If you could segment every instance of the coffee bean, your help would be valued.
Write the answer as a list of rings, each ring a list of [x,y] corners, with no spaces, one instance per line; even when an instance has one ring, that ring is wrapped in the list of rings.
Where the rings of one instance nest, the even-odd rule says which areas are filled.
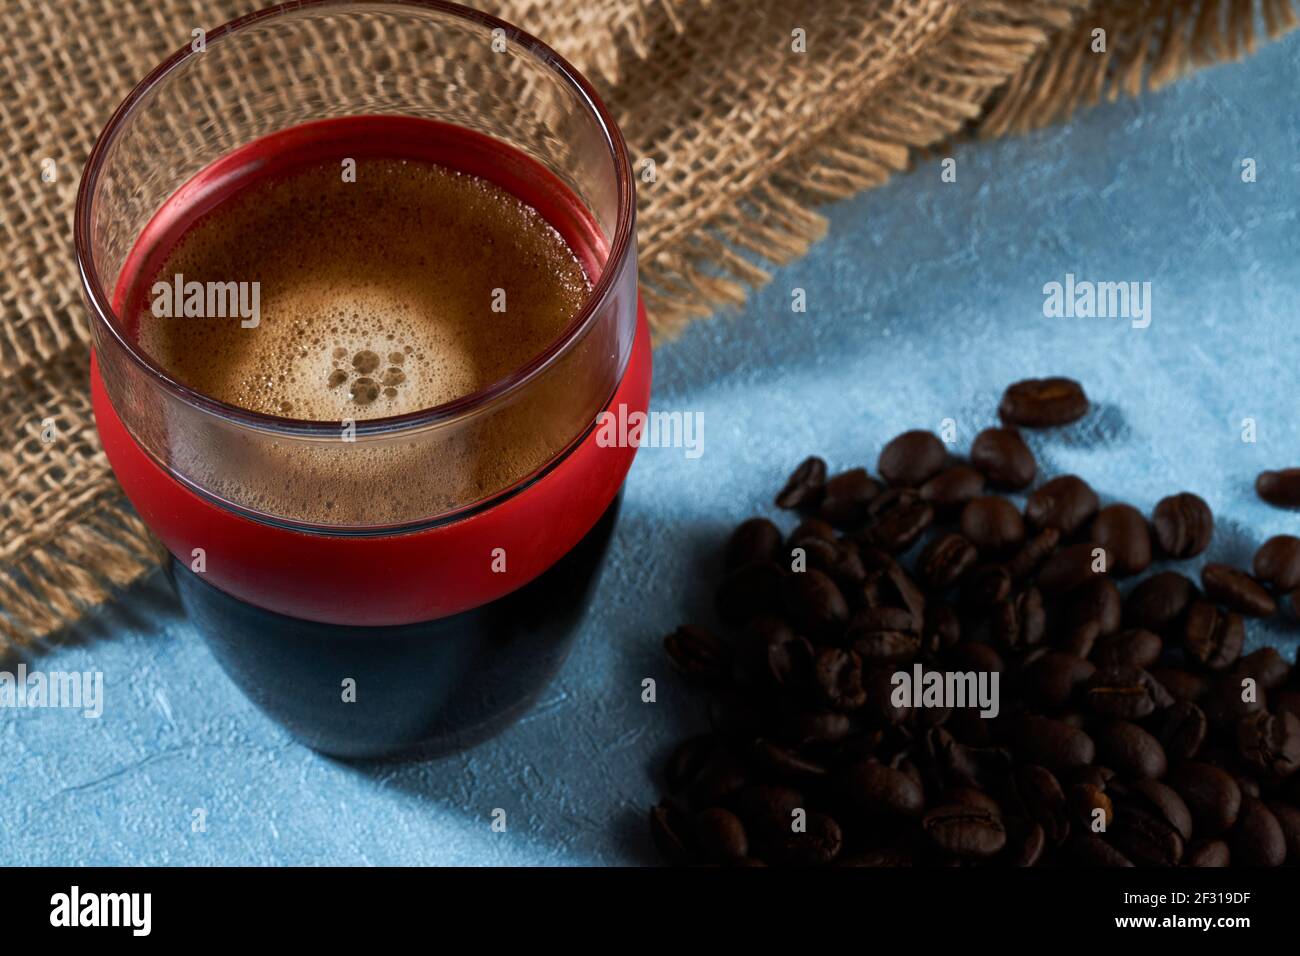
[[[1188,761],[1172,769],[1166,780],[1184,800],[1193,817],[1193,832],[1202,836],[1216,836],[1231,828],[1236,821],[1241,807],[1242,796],[1240,788],[1232,776],[1219,768],[1200,761]]]
[[[1024,670],[1024,684],[1026,694],[1033,703],[1048,710],[1057,710],[1066,706],[1078,691],[1094,678],[1097,668],[1091,663],[1069,654],[1048,651]]]
[[[1170,705],[1172,701],[1167,691],[1148,673],[1140,668],[1122,665],[1111,665],[1098,670],[1086,685],[1085,698],[1089,709],[1100,717],[1127,720],[1141,719]]]
[[[855,468],[838,474],[826,481],[819,507],[819,517],[837,527],[846,528],[857,526],[866,518],[868,504],[880,494],[880,485],[861,468]]]
[[[1221,839],[1197,841],[1191,844],[1185,853],[1183,865],[1191,867],[1227,867],[1230,862],[1230,849],[1227,843]]]
[[[945,444],[933,433],[923,430],[912,430],[898,435],[884,446],[880,455],[877,469],[882,478],[891,485],[919,486],[941,471],[947,463],[948,453]]]
[[[1232,857],[1239,865],[1273,867],[1283,865],[1287,856],[1287,844],[1286,837],[1277,819],[1264,803],[1252,796],[1245,796],[1242,800],[1239,816],[1232,835]]]
[[[1256,479],[1256,492],[1261,499],[1276,506],[1293,508],[1300,507],[1300,468],[1288,468],[1283,470],[1261,472]]]
[[[1066,536],[1072,535],[1092,519],[1099,509],[1099,498],[1087,483],[1076,475],[1065,475],[1051,479],[1030,494],[1026,506],[1026,518],[1031,526],[1038,528],[1054,527]]]
[[[1114,504],[1102,509],[1093,520],[1090,533],[1091,542],[1105,549],[1108,557],[1107,571],[1121,577],[1138,573],[1149,567],[1152,559],[1150,536],[1146,520],[1138,510],[1126,504]]]
[[[1278,611],[1276,603],[1266,590],[1245,573],[1224,564],[1210,563],[1202,568],[1202,584],[1209,598],[1222,604],[1234,611],[1253,617],[1270,617]]]
[[[797,781],[809,781],[816,780],[826,775],[827,769],[823,764],[804,756],[792,748],[787,747],[770,740],[759,738],[752,742],[749,749],[749,754],[753,763],[764,772],[783,780]]]
[[[1056,528],[1044,528],[1024,543],[1020,549],[1007,563],[1008,570],[1014,579],[1019,580],[1026,578],[1038,571],[1059,545],[1061,534]]]
[[[1090,832],[1080,832],[1072,840],[1070,848],[1073,856],[1080,865],[1092,867],[1133,867],[1133,862],[1119,850],[1113,847],[1097,834]]]
[[[1185,845],[1183,837],[1166,821],[1157,816],[1132,807],[1125,807],[1118,814],[1111,836],[1116,847],[1128,858],[1139,865],[1170,867],[1178,865],[1184,854]]]
[[[1129,625],[1156,632],[1179,626],[1186,611],[1197,595],[1197,589],[1191,580],[1178,572],[1166,571],[1155,574],[1139,583],[1130,593],[1124,604],[1124,616]]]
[[[960,524],[962,533],[981,553],[994,555],[1007,554],[1017,548],[1023,542],[1025,530],[1023,520],[1018,510],[1006,499],[993,496],[980,496],[969,501],[961,513]]]
[[[1277,535],[1264,542],[1255,554],[1253,565],[1255,576],[1280,591],[1289,591],[1300,587],[1300,537],[1289,535]]]
[[[1029,817],[1041,825],[1048,841],[1057,847],[1066,841],[1070,832],[1070,814],[1065,794],[1057,778],[1045,767],[1029,764],[1019,768],[1016,776],[1017,792]]]
[[[814,638],[833,637],[841,631],[849,616],[848,606],[838,587],[830,577],[817,570],[810,569],[803,572],[790,574],[782,581],[782,597],[784,606],[792,621],[800,630]]]
[[[1237,751],[1245,762],[1263,773],[1277,779],[1286,777],[1300,769],[1300,719],[1287,711],[1277,715],[1261,712],[1240,718],[1236,730]]]
[[[676,748],[670,758],[665,770],[665,777],[672,792],[680,792],[691,784],[718,748],[718,740],[711,734],[701,734],[689,738]]]
[[[1095,832],[1107,830],[1114,821],[1114,805],[1102,786],[1089,782],[1079,782],[1070,785],[1067,796],[1067,803],[1073,824],[1078,830]]]
[[[921,784],[906,774],[873,760],[856,763],[848,772],[848,791],[850,798],[861,811],[868,814],[878,814],[893,817],[919,817],[924,808],[924,796]]]
[[[988,428],[978,433],[971,447],[971,462],[995,486],[1012,490],[1023,489],[1033,482],[1037,469],[1035,458],[1018,431],[1013,428]]]
[[[843,846],[843,832],[837,821],[833,817],[820,812],[808,811],[805,828],[801,833],[790,829],[773,842],[773,851],[778,861],[794,866],[816,866],[829,864],[837,857]]]
[[[1040,592],[1032,587],[1009,599],[1004,599],[996,604],[990,622],[993,635],[998,644],[1010,651],[1022,651],[1036,646],[1042,641],[1046,628],[1046,614]]]
[[[961,534],[951,533],[934,539],[921,554],[918,563],[918,570],[921,578],[931,590],[943,591],[955,584],[967,570],[975,564],[978,555],[974,546]]]
[[[1101,665],[1124,665],[1140,668],[1149,668],[1159,659],[1163,645],[1162,639],[1155,633],[1141,629],[1129,629],[1113,635],[1102,637],[1097,643],[1092,657]]]
[[[921,499],[931,504],[939,515],[946,516],[959,513],[968,501],[984,493],[985,480],[983,475],[975,469],[965,465],[956,465],[942,471],[920,486],[919,493]]]
[[[825,488],[827,469],[825,461],[814,456],[804,460],[790,476],[781,492],[776,496],[775,503],[778,507],[789,510],[815,507],[820,504]]]
[[[781,835],[791,827],[795,811],[805,806],[805,795],[800,791],[790,787],[772,784],[752,784],[741,790],[736,801],[740,817],[749,829],[764,838]]]
[[[819,538],[833,544],[839,543],[838,535],[833,525],[823,519],[813,516],[805,516],[791,533],[788,540],[791,544],[795,542],[811,538]]]
[[[1292,668],[1275,648],[1263,647],[1239,659],[1237,667],[1241,672],[1254,677],[1258,685],[1266,690],[1272,690],[1281,686],[1290,678]]]
[[[716,683],[729,680],[731,675],[731,649],[714,635],[699,628],[684,624],[664,639],[664,643],[670,662],[679,673],[692,680],[702,683]]]
[[[804,637],[795,633],[784,621],[770,617],[760,617],[747,624],[743,645],[751,670],[759,680],[778,688],[788,687],[801,690],[809,685],[814,651],[809,641]]]
[[[1300,863],[1300,809],[1280,801],[1271,801],[1266,804],[1278,823],[1283,834],[1287,849],[1286,856],[1286,861],[1292,864]]]
[[[714,807],[697,813],[694,819],[694,830],[697,843],[706,860],[717,862],[729,862],[744,859],[748,854],[748,841],[744,826],[739,818],[729,810]]]
[[[999,407],[999,414],[1005,421],[1026,427],[1037,428],[1064,425],[1079,420],[1088,410],[1088,400],[1080,384],[1072,379],[1057,377],[1053,378],[1024,380],[1013,384],[1006,389]]]
[[[660,804],[652,808],[649,816],[651,835],[657,850],[671,866],[686,866],[693,862],[695,855],[694,845],[689,821],[681,812],[666,804]]]
[[[1198,702],[1204,699],[1210,690],[1210,682],[1208,676],[1178,667],[1158,666],[1151,669],[1151,675],[1169,694],[1175,701]]]
[[[1204,552],[1209,545],[1213,534],[1213,516],[1209,507],[1203,499],[1193,493],[1183,493],[1163,498],[1153,510],[1152,522],[1158,546],[1164,555],[1177,559],[1186,559]]]
[[[917,627],[918,623],[911,611],[904,608],[881,607],[863,609],[855,613],[845,634],[845,640],[867,665],[902,664],[912,660],[921,651],[921,635]]]
[[[1002,858],[1007,865],[1018,867],[1032,867],[1037,865],[1042,857],[1047,845],[1047,836],[1041,824],[1016,818],[1012,818],[1005,821],[1007,832],[1007,846]]]
[[[1080,542],[1057,551],[1044,565],[1038,577],[1038,584],[1045,593],[1062,594],[1087,583],[1100,574],[1104,574],[1108,562],[1103,552],[1097,555],[1098,547],[1090,542]]]
[[[1167,769],[1167,758],[1158,740],[1136,724],[1127,721],[1118,720],[1102,725],[1095,738],[1102,759],[1121,774],[1140,779],[1157,779],[1163,776]]]
[[[1169,758],[1175,762],[1193,759],[1198,753],[1206,737],[1208,724],[1205,714],[1196,704],[1188,701],[1178,701],[1161,711],[1155,722],[1155,735],[1161,742]]]
[[[869,511],[875,522],[865,532],[866,540],[871,544],[893,554],[901,553],[910,548],[934,521],[934,508],[909,489],[890,489],[879,496]]]
[[[1122,601],[1119,590],[1112,580],[1104,576],[1094,575],[1077,588],[1070,592],[1067,599],[1066,617],[1073,626],[1089,621],[1095,621],[1098,626],[1098,636],[1108,636],[1118,631],[1122,622]]]
[[[965,803],[952,803],[933,808],[926,813],[921,822],[922,831],[936,848],[945,853],[964,859],[986,859],[996,855],[1005,847],[1007,835],[1005,828],[999,817],[987,808]]]
[[[1244,640],[1244,629],[1240,616],[1230,612],[1225,613],[1206,601],[1197,601],[1189,608],[1184,629],[1184,651],[1191,660],[1211,670],[1222,671],[1234,664],[1239,657]]]
[[[1174,829],[1185,841],[1191,838],[1193,830],[1192,816],[1185,802],[1172,787],[1159,781],[1147,779],[1130,782],[1115,788],[1124,806],[1153,815]]]
[[[817,653],[814,663],[814,681],[822,702],[828,707],[843,712],[849,712],[858,709],[865,703],[866,693],[862,685],[861,660],[855,651],[846,651],[837,647],[823,647]]]
[[[763,518],[751,518],[738,526],[732,534],[727,545],[725,555],[725,566],[728,571],[732,571],[746,564],[771,562],[776,559],[782,540],[780,530],[770,521]]]
[[[1026,716],[1019,719],[1016,728],[1016,738],[1018,749],[1028,761],[1043,765],[1051,769],[1066,769],[1091,764],[1095,756],[1095,746],[1093,740],[1085,733],[1062,721],[1044,717]]]

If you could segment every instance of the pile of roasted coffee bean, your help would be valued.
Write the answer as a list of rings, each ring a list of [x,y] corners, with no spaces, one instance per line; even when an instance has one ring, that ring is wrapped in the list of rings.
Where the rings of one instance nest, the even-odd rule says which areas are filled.
[[[796,865],[1276,865],[1300,859],[1300,671],[1269,646],[1243,656],[1244,618],[1300,612],[1300,537],[1277,536],[1260,546],[1251,572],[1209,563],[1196,581],[1167,569],[1120,590],[1156,560],[1189,559],[1206,551],[1214,519],[1203,499],[1186,492],[1160,500],[1149,519],[1126,503],[1101,505],[1094,490],[1077,475],[1058,476],[1033,488],[1023,509],[995,492],[1023,492],[1035,483],[1037,463],[1017,428],[1063,427],[1086,414],[1089,402],[1078,382],[1060,378],[1019,382],[1007,389],[999,410],[1004,426],[979,433],[964,463],[929,431],[906,432],[884,446],[874,477],[859,467],[831,476],[817,457],[801,463],[775,501],[803,518],[789,536],[764,517],[744,521],[730,537],[716,603],[728,636],[685,625],[664,640],[673,667],[709,694],[711,731],[682,742],[665,769],[670,797],[650,811],[651,834],[664,858],[675,864]],[[895,704],[893,674],[927,672],[997,675],[999,707],[992,718],[974,708]],[[1260,475],[1259,496],[1279,505],[1300,506],[1300,468]]]

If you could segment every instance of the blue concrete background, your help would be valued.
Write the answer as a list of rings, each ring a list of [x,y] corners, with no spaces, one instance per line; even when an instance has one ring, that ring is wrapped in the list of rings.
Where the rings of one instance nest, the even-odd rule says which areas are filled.
[[[601,596],[563,672],[521,723],[474,751],[436,762],[358,769],[322,758],[290,740],[235,691],[180,615],[159,574],[74,630],[68,641],[36,658],[43,670],[103,670],[108,701],[98,722],[67,711],[0,711],[0,862],[8,864],[617,864],[652,862],[643,816],[657,793],[654,775],[676,738],[703,722],[700,706],[669,673],[661,652],[661,635],[707,606],[714,548],[732,523],[768,505],[791,466],[814,450],[837,468],[874,463],[880,444],[901,429],[957,421],[961,447],[990,422],[1004,384],[1029,374],[1068,374],[1085,382],[1097,408],[1079,427],[1034,443],[1043,472],[1079,471],[1104,495],[1122,495],[1146,511],[1166,493],[1192,489],[1207,498],[1221,520],[1211,556],[1243,564],[1268,534],[1300,531],[1300,517],[1256,502],[1250,483],[1261,468],[1300,463],[1296,292],[1300,287],[1300,109],[1300,36],[1293,36],[1245,62],[1206,71],[1164,93],[1087,112],[1070,124],[1025,137],[958,148],[956,183],[942,183],[935,162],[831,210],[832,230],[808,257],[780,271],[742,312],[699,324],[657,353],[656,406],[705,414],[705,454],[695,462],[670,449],[643,449],[633,469]],[[1044,319],[1042,286],[1069,273],[1097,281],[1152,281],[1154,322],[1144,331],[1116,319]],[[1279,624],[1251,631],[1295,649],[1298,629]],[[659,678],[659,703],[640,703],[640,680]],[[1257,162],[1258,182],[1242,183],[1239,163],[1248,156]],[[808,312],[791,313],[791,289],[806,289]],[[1257,422],[1258,443],[1241,442],[1244,418]],[[491,812],[506,809],[507,832],[492,832]],[[194,809],[206,811],[206,832],[191,831]]]

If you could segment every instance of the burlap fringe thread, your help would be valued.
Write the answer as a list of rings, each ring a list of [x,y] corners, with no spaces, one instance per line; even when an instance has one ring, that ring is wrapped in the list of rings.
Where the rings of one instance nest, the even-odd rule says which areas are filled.
[[[1298,25],[1292,0],[1106,0],[1098,4],[1077,0],[1073,13],[1056,4],[1002,0],[980,0],[973,15],[961,20],[926,59],[926,72],[910,74],[881,98],[862,105],[856,119],[830,133],[808,153],[770,171],[770,178],[736,203],[736,210],[666,249],[646,250],[641,266],[642,289],[658,336],[672,338],[694,320],[725,306],[743,305],[749,289],[770,280],[771,271],[803,255],[826,231],[827,219],[809,207],[884,184],[893,173],[907,168],[921,152],[968,129],[983,137],[1023,132],[1060,121],[1081,107],[1161,88],[1198,67],[1235,59],[1256,49],[1255,18],[1262,18],[1268,39],[1275,39]],[[1102,55],[1091,51],[1093,29],[1105,29],[1108,49]],[[948,64],[940,73],[932,68],[936,61]]]
[[[950,29],[936,31],[922,68],[908,69],[883,91],[862,91],[851,121],[834,125],[745,179],[756,184],[735,196],[729,212],[707,221],[690,233],[642,250],[641,276],[647,306],[659,338],[676,335],[692,320],[744,302],[749,289],[769,281],[770,270],[801,256],[827,229],[827,219],[810,207],[880,185],[932,147],[966,130],[988,137],[1029,130],[1063,119],[1082,107],[1163,87],[1194,68],[1239,57],[1254,50],[1256,18],[1262,20],[1268,37],[1274,39],[1298,25],[1292,0],[1064,0],[970,0],[964,17],[949,19]],[[43,640],[158,565],[165,551],[115,491],[78,507],[80,514],[53,538],[40,543],[4,542],[0,555],[0,653]],[[662,13],[680,31],[679,0],[645,0],[629,4],[615,31],[640,58],[650,53],[643,42],[651,13]],[[627,67],[612,46],[593,52],[593,69],[615,84]],[[1105,55],[1090,52],[1092,33],[1104,28],[1108,45]],[[24,433],[19,446],[36,437]]]

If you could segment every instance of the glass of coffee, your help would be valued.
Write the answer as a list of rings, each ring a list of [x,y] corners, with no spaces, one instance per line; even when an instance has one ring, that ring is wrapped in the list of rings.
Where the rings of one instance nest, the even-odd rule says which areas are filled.
[[[623,137],[587,81],[541,41],[495,18],[447,2],[363,3],[318,0],[266,9],[202,34],[140,82],[109,121],[86,164],[74,216],[77,258],[93,327],[92,388],[97,425],[110,461],[129,499],[167,548],[177,593],[224,669],[261,708],[304,742],[330,755],[368,757],[453,749],[495,731],[519,713],[560,665],[597,575],[635,447],[602,441],[601,418],[645,412],[650,386],[649,334],[636,290],[634,185]]]

